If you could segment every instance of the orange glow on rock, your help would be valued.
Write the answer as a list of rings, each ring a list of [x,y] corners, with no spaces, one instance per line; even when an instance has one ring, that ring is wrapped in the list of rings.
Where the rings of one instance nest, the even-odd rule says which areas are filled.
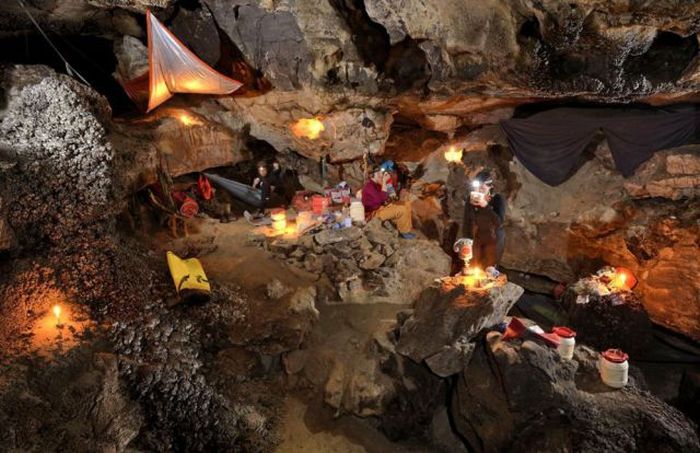
[[[177,119],[185,126],[189,127],[202,125],[204,123],[200,119],[193,115],[188,112],[184,111],[177,113]]]
[[[319,119],[315,118],[310,118],[306,119],[301,119],[294,123],[291,127],[293,134],[297,137],[304,137],[313,140],[318,139],[321,133],[325,130],[325,126]]]

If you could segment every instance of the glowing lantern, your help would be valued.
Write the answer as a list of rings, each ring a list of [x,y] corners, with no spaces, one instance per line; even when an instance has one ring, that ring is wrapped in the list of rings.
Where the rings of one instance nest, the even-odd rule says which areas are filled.
[[[629,269],[621,267],[616,267],[614,276],[611,281],[609,285],[611,289],[615,289],[623,291],[629,291],[633,289],[637,284],[637,280],[633,273]]]
[[[444,154],[445,159],[449,162],[461,162],[462,160],[462,149],[458,150],[453,146],[451,146]]]
[[[52,309],[53,313],[56,318],[56,324],[58,325],[60,322],[61,307],[58,305],[54,305]]]
[[[473,267],[468,269],[467,275],[464,276],[463,281],[464,285],[470,288],[480,288],[486,276],[484,272],[478,267]]]
[[[308,119],[300,119],[293,125],[291,127],[293,134],[297,137],[305,137],[311,140],[316,140],[325,129],[324,125],[319,119],[313,118]]]
[[[287,224],[286,223],[286,215],[284,210],[280,209],[279,210],[275,210],[271,212],[272,226],[274,231],[278,233],[285,233]]]
[[[184,111],[177,114],[177,119],[184,125],[188,127],[191,126],[197,126],[203,124],[201,120],[187,112]]]

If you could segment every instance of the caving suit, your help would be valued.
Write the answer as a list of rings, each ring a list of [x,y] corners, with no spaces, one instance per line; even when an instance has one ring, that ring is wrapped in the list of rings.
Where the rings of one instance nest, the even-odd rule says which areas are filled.
[[[505,241],[504,222],[505,218],[506,202],[503,196],[495,193],[485,208],[475,206],[466,200],[465,204],[463,224],[463,236],[474,240],[473,249],[473,258],[472,263],[484,269],[489,266],[497,266],[500,262],[504,251]]]

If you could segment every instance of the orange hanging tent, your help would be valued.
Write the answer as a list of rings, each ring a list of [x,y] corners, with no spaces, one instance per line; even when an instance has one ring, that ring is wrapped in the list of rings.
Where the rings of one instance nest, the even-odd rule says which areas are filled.
[[[210,94],[229,94],[241,87],[242,83],[221,74],[213,69],[196,56],[148,10],[146,14],[147,23],[149,71],[142,75],[123,84],[125,91],[137,104],[146,104],[147,98],[147,113],[154,109],[177,93]]]

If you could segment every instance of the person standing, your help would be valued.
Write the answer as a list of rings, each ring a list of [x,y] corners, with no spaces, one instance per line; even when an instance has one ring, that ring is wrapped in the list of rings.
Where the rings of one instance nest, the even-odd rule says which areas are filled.
[[[486,169],[478,173],[473,181],[469,198],[465,203],[463,223],[463,236],[473,240],[473,263],[483,269],[498,266],[503,255],[505,243],[505,235],[504,226],[506,206],[505,198],[500,194],[494,194],[493,185],[493,178],[490,170]]]
[[[370,172],[370,178],[362,189],[362,202],[365,208],[367,218],[376,217],[383,221],[390,220],[395,224],[401,237],[405,239],[415,239],[416,235],[411,232],[412,228],[412,215],[410,201],[404,201],[390,202],[389,195],[387,192],[387,188],[390,178],[390,174],[378,167],[374,167]]]

